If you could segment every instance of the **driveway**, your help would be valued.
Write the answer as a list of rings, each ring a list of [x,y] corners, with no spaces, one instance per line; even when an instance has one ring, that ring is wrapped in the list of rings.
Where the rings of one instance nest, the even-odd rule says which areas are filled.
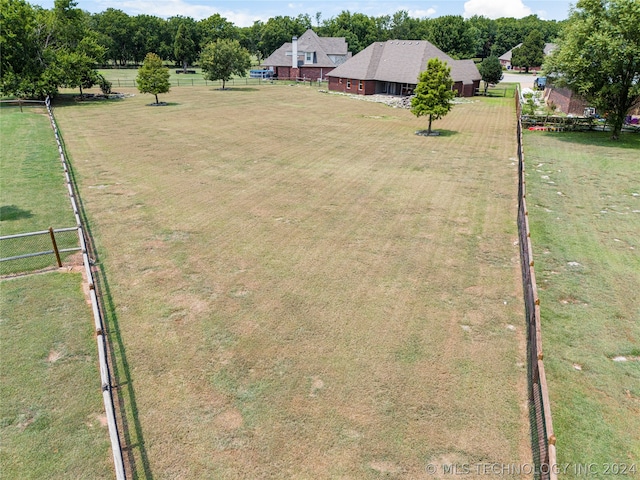
[[[522,88],[528,88],[533,89],[533,83],[537,76],[536,74],[528,73],[530,74],[522,73],[511,73],[505,72],[503,77],[502,82],[519,83]]]

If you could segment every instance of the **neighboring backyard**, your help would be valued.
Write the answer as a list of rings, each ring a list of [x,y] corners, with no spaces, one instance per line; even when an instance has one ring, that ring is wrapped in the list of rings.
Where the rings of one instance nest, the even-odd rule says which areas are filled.
[[[56,109],[98,250],[97,261],[109,284],[105,292],[122,409],[127,421],[125,454],[135,478],[428,478],[427,465],[485,462],[520,464],[531,462],[526,386],[524,317],[516,230],[517,176],[513,98],[478,99],[457,105],[447,117],[433,125],[443,133],[438,139],[415,136],[426,124],[407,111],[296,86],[267,85],[222,91],[204,87],[177,89],[161,97],[167,107],[149,107],[150,95],[102,103],[68,103]]]
[[[69,478],[85,479],[106,478],[113,476],[107,428],[102,425],[105,421],[91,311],[83,296],[81,274],[64,271],[0,280],[0,444],[0,469],[2,478],[19,479]],[[45,229],[49,226],[73,226],[75,222],[64,184],[64,178],[52,129],[44,109],[0,108],[0,139],[2,175],[0,195],[2,214],[0,232],[4,235]]]
[[[623,478],[638,478],[640,472],[640,351],[640,135],[624,134],[619,142],[610,141],[607,133],[559,133],[525,132],[524,140],[527,169],[527,201],[541,308],[543,348],[559,462],[567,464],[594,464],[602,476],[606,464],[636,464],[636,471]]]

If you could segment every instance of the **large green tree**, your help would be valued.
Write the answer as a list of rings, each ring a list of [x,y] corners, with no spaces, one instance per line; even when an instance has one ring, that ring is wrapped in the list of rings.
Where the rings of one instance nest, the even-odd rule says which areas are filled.
[[[555,84],[567,86],[577,93],[583,96],[597,108],[599,112],[607,117],[612,127],[611,139],[618,139],[625,117],[640,95],[640,0],[578,0],[562,33],[557,48],[547,59],[544,68],[548,76],[554,77]]]
[[[37,85],[40,81],[45,68],[44,64],[39,57],[41,52],[37,40],[36,28],[37,24],[36,13],[32,7],[23,0],[0,0],[0,90],[3,95],[30,96],[38,89]]]
[[[411,112],[418,117],[429,115],[429,119],[427,135],[431,135],[432,121],[439,119],[446,115],[452,108],[451,100],[454,98],[455,94],[452,89],[454,83],[450,74],[451,70],[447,63],[436,58],[428,60],[426,69],[419,76],[414,96],[411,102]]]
[[[435,18],[429,22],[429,27],[428,40],[453,58],[471,58],[475,55],[477,40],[477,31],[470,28],[469,22],[465,22],[462,16],[447,15]]]
[[[205,78],[212,81],[219,80],[223,80],[222,89],[224,90],[226,82],[231,79],[233,75],[245,76],[251,65],[251,60],[249,52],[239,44],[238,40],[220,39],[213,43],[209,43],[203,50],[200,57],[200,62]]]
[[[163,65],[162,59],[156,53],[148,53],[146,56],[142,66],[138,71],[136,82],[138,90],[142,93],[150,93],[155,95],[156,104],[158,104],[158,94],[162,93],[166,93],[170,91],[170,85],[169,78],[170,76],[169,69]]]
[[[521,46],[513,49],[511,63],[515,67],[524,67],[528,74],[530,68],[534,67],[538,67],[542,65],[544,57],[544,52],[545,42],[541,33],[537,30],[532,30],[527,36]]]
[[[503,69],[497,56],[490,56],[482,61],[478,68],[479,72],[484,83],[484,94],[486,95],[489,84],[497,84],[503,79]]]
[[[198,46],[187,23],[181,23],[178,28],[174,41],[174,58],[181,63],[183,67],[183,70],[186,74],[188,65],[194,61],[197,57],[198,51]]]
[[[197,26],[199,33],[200,42],[202,47],[221,38],[232,39],[239,39],[240,35],[239,28],[218,13],[217,13],[209,17],[198,22]]]
[[[97,81],[97,75],[94,69],[104,52],[104,48],[97,43],[95,34],[89,30],[89,15],[76,7],[76,3],[71,0],[55,0],[53,10],[46,10],[39,7],[33,7],[23,0],[0,0],[0,46],[1,50],[0,83],[2,94],[23,97],[43,97],[57,93],[59,86],[87,88]]]

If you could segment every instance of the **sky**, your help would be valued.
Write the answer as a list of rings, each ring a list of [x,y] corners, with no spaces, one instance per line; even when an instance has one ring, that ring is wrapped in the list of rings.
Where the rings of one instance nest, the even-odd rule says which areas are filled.
[[[445,15],[461,15],[467,18],[474,15],[481,15],[489,18],[510,17],[519,18],[533,14],[545,20],[562,20],[568,17],[570,6],[575,4],[575,0],[428,0],[424,1],[406,0],[387,1],[383,0],[326,0],[322,1],[292,0],[278,0],[274,1],[262,0],[125,0],[76,0],[78,8],[94,13],[101,12],[109,8],[119,9],[131,16],[146,14],[164,18],[179,15],[201,20],[217,13],[240,27],[251,26],[255,20],[265,21],[278,15],[295,17],[301,14],[310,14],[314,26],[316,21],[316,13],[321,11],[322,19],[328,19],[337,15],[344,10],[348,10],[352,13],[361,13],[371,16],[391,15],[399,10],[406,10],[410,16],[417,18],[433,18]],[[30,3],[49,9],[53,7],[54,0],[26,0]]]

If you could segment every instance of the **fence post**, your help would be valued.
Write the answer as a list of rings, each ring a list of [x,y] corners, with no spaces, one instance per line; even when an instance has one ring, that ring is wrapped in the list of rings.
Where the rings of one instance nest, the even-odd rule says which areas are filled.
[[[51,239],[53,247],[54,253],[55,254],[58,267],[61,268],[62,266],[61,260],[59,252],[55,238],[53,227],[49,227],[49,232]]]

